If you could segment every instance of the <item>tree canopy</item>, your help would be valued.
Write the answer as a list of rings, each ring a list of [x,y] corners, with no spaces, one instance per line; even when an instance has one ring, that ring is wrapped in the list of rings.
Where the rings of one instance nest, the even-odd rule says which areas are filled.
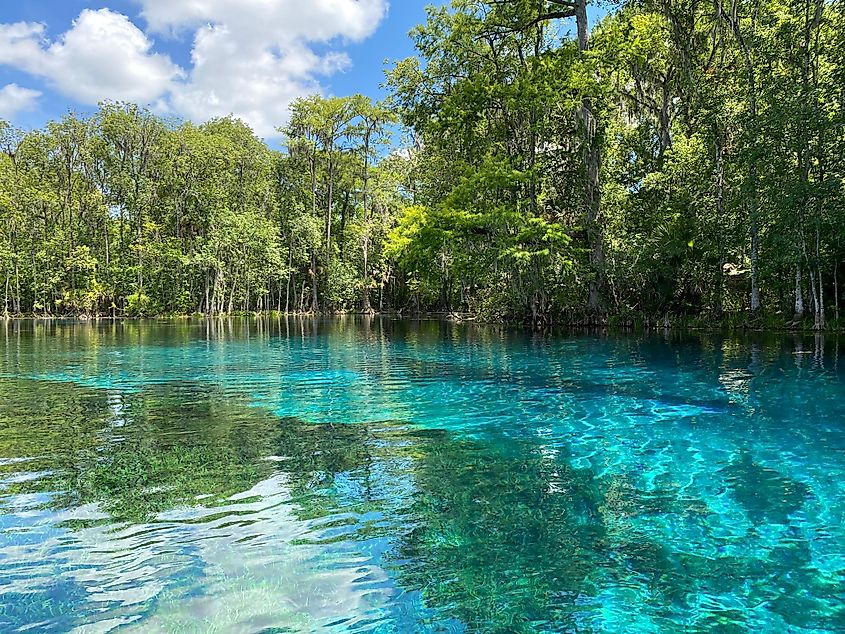
[[[233,116],[199,125],[167,121],[133,104],[107,103],[90,116],[70,115],[28,133],[0,121],[0,271],[5,315],[230,313],[241,311],[331,312],[341,310],[466,311],[492,319],[629,323],[644,318],[772,320],[821,328],[839,320],[839,286],[845,222],[845,4],[820,0],[628,0],[588,29],[589,6],[582,0],[454,0],[449,7],[429,7],[427,21],[411,33],[418,54],[393,64],[386,73],[390,99],[379,104],[366,97],[305,97],[293,103],[280,151],[272,150]]]

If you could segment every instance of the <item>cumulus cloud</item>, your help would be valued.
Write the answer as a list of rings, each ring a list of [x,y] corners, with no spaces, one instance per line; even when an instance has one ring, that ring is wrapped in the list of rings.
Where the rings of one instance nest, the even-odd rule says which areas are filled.
[[[383,19],[387,9],[386,0],[239,0],[193,0],[189,2],[174,2],[170,0],[140,0],[143,15],[153,33],[170,34],[193,33],[192,68],[187,81],[179,84],[172,91],[171,102],[174,110],[196,121],[231,113],[244,119],[262,136],[273,136],[275,127],[287,121],[289,103],[298,96],[324,91],[320,79],[349,67],[350,59],[340,50],[316,53],[313,46],[339,41],[346,42],[361,41],[373,33]]]
[[[386,13],[387,5],[386,0],[240,0],[236,3],[229,0],[193,0],[181,2],[170,0],[135,0],[142,5],[142,14],[153,31],[162,33],[209,24],[225,24],[231,29],[244,35],[248,33],[265,42],[281,42],[287,40],[328,41],[337,37],[344,37],[355,42],[371,35]]]
[[[21,112],[33,109],[38,99],[42,94],[38,91],[22,87],[12,83],[0,88],[0,119],[12,120]]]
[[[52,43],[45,39],[45,25],[36,23],[20,23],[0,25],[0,64],[6,64],[43,78],[63,94],[83,104],[94,104],[104,99],[133,101],[145,104],[153,101],[167,92],[173,81],[182,75],[182,71],[166,56],[152,52],[152,41],[125,16],[106,9],[96,10],[84,10],[69,30]]]
[[[86,105],[106,99],[152,104],[198,122],[232,113],[250,123],[260,136],[273,137],[275,128],[287,121],[289,103],[297,97],[323,91],[323,78],[347,68],[351,62],[342,49],[344,44],[361,41],[373,33],[387,12],[387,0],[184,0],[137,0],[150,34],[185,39],[191,43],[191,68],[183,71],[168,56],[154,52],[154,41],[125,16],[107,9],[83,11],[68,31],[52,42],[46,38],[46,26],[39,23],[0,24],[0,65],[8,65],[40,77],[60,93]]]

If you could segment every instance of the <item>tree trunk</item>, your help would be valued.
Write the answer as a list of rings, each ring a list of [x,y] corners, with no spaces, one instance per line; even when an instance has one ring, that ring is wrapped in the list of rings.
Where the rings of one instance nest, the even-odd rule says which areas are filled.
[[[758,314],[761,308],[761,301],[759,279],[759,244],[760,240],[757,213],[757,174],[756,159],[752,159],[752,163],[749,169],[749,192],[748,196],[749,224],[751,243],[751,289],[750,306],[752,314]]]
[[[363,233],[363,269],[362,292],[362,307],[364,312],[368,313],[372,312],[369,293],[369,271],[368,266],[369,244],[369,202],[368,198],[369,174],[369,158],[370,130],[368,129],[364,138],[364,167],[362,195],[363,217],[364,230]]]
[[[324,308],[328,309],[328,299],[326,291],[329,289],[329,279],[331,275],[331,248],[333,207],[334,187],[334,162],[332,156],[333,149],[333,142],[329,149],[329,167],[327,200],[326,231],[326,267],[325,276],[326,286],[324,290]]]
[[[719,257],[717,276],[716,303],[715,309],[717,317],[721,317],[723,312],[724,282],[724,267],[725,263],[724,246],[724,177],[723,146],[721,132],[717,129],[714,136],[715,142],[715,166],[714,175],[716,214],[718,225],[717,229]]]
[[[9,301],[10,279],[10,273],[7,265],[6,270],[4,289],[4,316],[8,318],[9,316]]]
[[[317,139],[315,138],[310,159],[311,184],[312,196],[312,214],[315,221],[317,217],[317,178],[316,174],[317,146]],[[312,310],[316,312],[318,299],[316,275],[317,274],[316,245],[311,247],[311,271],[310,271],[312,286]],[[300,298],[301,303],[300,312],[304,312],[304,298],[305,280],[303,280],[302,291]]]
[[[339,259],[342,260],[344,255],[344,238],[348,214],[351,195],[350,189],[347,189],[344,195],[344,202],[341,208],[340,215],[340,226],[337,238],[339,245]],[[352,188],[354,189],[355,184],[353,179]]]
[[[290,301],[290,297],[291,285],[293,281],[292,254],[292,245],[293,239],[291,230],[289,241],[288,274],[286,282],[285,301],[285,313],[289,313]],[[281,304],[281,298],[279,298],[279,304]]]
[[[809,279],[810,299],[810,307],[814,317],[816,316],[818,309],[818,301],[816,281],[816,272],[812,267],[808,267],[810,280]]]
[[[720,2],[719,7],[720,11],[730,24],[744,59],[747,82],[747,95],[750,119],[749,128],[749,160],[747,181],[748,185],[747,204],[749,220],[749,230],[751,245],[751,296],[750,301],[752,314],[758,313],[761,307],[761,303],[759,283],[759,250],[758,201],[757,146],[757,89],[756,70],[751,49],[743,34],[734,5],[730,15],[726,14]],[[752,9],[752,38],[756,29],[757,6]]]
[[[592,275],[589,286],[589,310],[595,314],[602,309],[602,285],[604,263],[603,242],[600,224],[601,196],[600,177],[601,157],[597,134],[597,125],[591,98],[585,95],[578,110],[578,117],[582,130],[586,181],[585,189],[586,227],[590,258],[590,267]],[[589,49],[588,32],[588,20],[586,0],[575,0],[575,13],[579,51],[583,53]]]
[[[38,302],[38,274],[34,246],[31,246],[30,251],[32,266],[33,299],[32,308],[33,315],[36,310],[36,305]],[[44,306],[42,307],[42,311],[46,313],[46,301]]]
[[[234,297],[239,277],[239,273],[236,273],[234,277],[229,296],[228,306],[227,313],[231,315],[233,311]]]
[[[815,330],[819,331],[824,329],[826,320],[824,304],[824,291],[822,270],[820,260],[820,229],[817,223],[816,230],[816,234],[815,257],[817,269],[817,293],[815,290],[817,306],[816,307],[815,322],[814,326]]]
[[[312,293],[312,311],[317,313],[318,309],[317,276],[316,250],[312,248],[311,259],[311,271]],[[304,291],[304,281],[303,283],[303,293]]]
[[[17,315],[21,315],[21,301],[20,280],[19,265],[16,257],[14,266],[15,278],[15,285],[14,302],[13,302],[15,314]]]

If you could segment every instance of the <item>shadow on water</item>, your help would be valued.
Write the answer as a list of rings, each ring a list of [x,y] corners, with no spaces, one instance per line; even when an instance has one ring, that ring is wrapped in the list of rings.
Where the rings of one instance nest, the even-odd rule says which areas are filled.
[[[750,520],[758,524],[766,523],[787,524],[790,515],[801,509],[809,493],[809,489],[805,484],[783,476],[775,470],[761,465],[754,461],[750,451],[746,450],[721,472],[736,499],[744,508]]]
[[[797,355],[794,343],[698,338],[666,343],[648,338],[540,338],[510,331],[429,323],[290,321],[275,323],[230,322],[165,325],[44,326],[45,332],[7,334],[0,390],[0,630],[65,631],[91,622],[141,631],[199,631],[210,622],[224,631],[688,631],[838,631],[844,624],[845,559],[835,519],[842,516],[841,488],[808,468],[836,466],[841,436],[824,404],[841,390],[830,348]],[[232,389],[230,367],[248,373],[257,361],[274,373],[279,353],[292,348],[306,367],[335,371],[325,355],[354,355],[343,362],[408,401],[418,383],[439,380],[458,408],[466,406],[455,382],[481,385],[466,399],[535,398],[543,421],[561,419],[551,433],[519,419],[484,429],[436,426],[436,417],[456,414],[432,409],[430,425],[399,419],[318,423],[275,413],[281,398],[272,395],[270,411],[255,401],[255,393],[293,390],[288,378],[268,386],[252,378]],[[813,373],[813,394],[787,398],[782,381]],[[783,414],[801,410],[817,414],[812,430],[783,428]],[[489,387],[499,379],[519,389],[501,396]],[[774,450],[792,452],[798,462],[774,462]],[[219,351],[220,375],[203,367]],[[125,363],[129,345],[149,351]],[[170,370],[203,376],[173,382]],[[349,346],[368,346],[364,361]],[[351,405],[365,409],[373,392]],[[403,384],[382,379],[403,372]],[[149,347],[169,350],[161,359]]]

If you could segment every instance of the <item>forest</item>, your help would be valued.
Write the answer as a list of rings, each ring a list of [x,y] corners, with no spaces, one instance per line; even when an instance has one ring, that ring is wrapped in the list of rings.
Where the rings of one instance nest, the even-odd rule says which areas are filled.
[[[471,314],[485,320],[549,324],[636,324],[645,322],[839,328],[845,235],[845,6],[843,0],[633,0],[603,9],[581,0],[453,0],[448,7],[429,7],[427,21],[411,33],[418,54],[387,67],[387,98],[310,96],[294,101],[278,142],[267,144],[234,116],[197,125],[160,116],[136,104],[105,102],[92,114],[71,113],[39,130],[23,131],[0,120],[0,281],[4,316],[93,316],[136,317],[189,314],[382,312]]]

